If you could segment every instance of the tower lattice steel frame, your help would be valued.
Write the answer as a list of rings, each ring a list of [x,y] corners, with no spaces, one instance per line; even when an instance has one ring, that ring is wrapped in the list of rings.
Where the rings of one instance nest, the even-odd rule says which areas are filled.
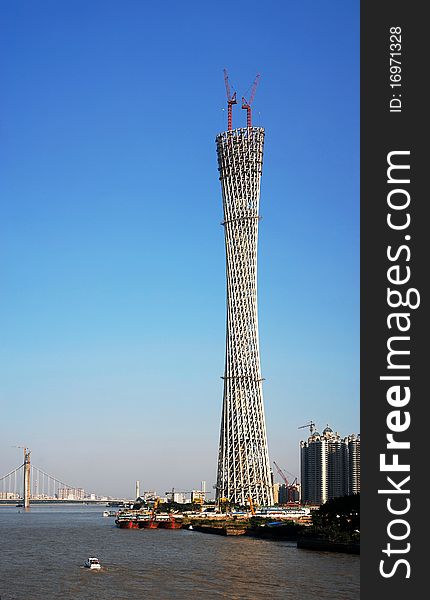
[[[273,494],[264,414],[259,347],[257,301],[257,252],[260,188],[264,139],[264,129],[259,127],[247,127],[222,132],[216,138],[219,169],[223,201],[226,256],[227,296],[226,344],[223,405],[221,425],[217,482],[217,499],[227,498],[231,503],[245,505],[251,497],[256,505],[273,505]]]

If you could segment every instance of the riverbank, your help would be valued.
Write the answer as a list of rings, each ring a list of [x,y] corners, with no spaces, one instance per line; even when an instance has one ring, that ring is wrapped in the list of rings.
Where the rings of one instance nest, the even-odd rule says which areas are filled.
[[[298,523],[281,521],[268,523],[256,522],[251,519],[239,520],[226,519],[216,522],[208,522],[208,519],[198,522],[195,518],[192,524],[189,523],[183,524],[183,528],[193,530],[202,533],[226,536],[245,536],[265,539],[277,541],[285,541],[296,542],[299,549],[336,552],[352,554],[360,554],[360,546],[359,542],[351,541],[344,542],[334,541],[327,537],[306,535],[307,526]]]
[[[216,518],[185,517],[183,520],[183,527],[206,533],[212,533],[220,535],[254,535],[258,537],[280,537],[284,539],[296,540],[299,534],[304,531],[307,526],[291,519],[283,519],[268,522],[268,519],[251,517],[229,517],[218,515]]]
[[[346,553],[351,554],[360,554],[360,544],[358,543],[333,542],[328,539],[320,538],[314,538],[308,536],[304,537],[299,537],[297,541],[297,548],[300,549]]]

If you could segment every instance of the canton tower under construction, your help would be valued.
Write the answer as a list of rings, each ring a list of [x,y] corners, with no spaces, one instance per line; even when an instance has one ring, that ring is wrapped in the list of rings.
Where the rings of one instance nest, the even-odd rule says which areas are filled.
[[[259,205],[264,139],[264,128],[252,126],[251,107],[260,75],[255,79],[248,102],[242,97],[242,107],[247,113],[247,128],[232,129],[232,106],[237,103],[236,94],[231,94],[227,73],[224,71],[228,103],[228,129],[216,137],[218,165],[222,190],[226,255],[227,303],[225,372],[216,493],[218,501],[228,500],[232,504],[244,505],[248,503],[262,506],[274,504],[264,414],[259,347],[257,301],[257,248],[259,216]]]

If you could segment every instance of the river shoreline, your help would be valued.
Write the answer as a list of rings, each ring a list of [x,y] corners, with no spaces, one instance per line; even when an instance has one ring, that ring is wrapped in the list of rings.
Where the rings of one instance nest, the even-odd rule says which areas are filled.
[[[299,549],[335,552],[351,554],[360,554],[360,544],[355,542],[341,542],[335,541],[319,536],[301,535],[305,527],[290,522],[267,524],[263,523],[257,524],[253,524],[249,521],[245,522],[227,520],[219,523],[202,523],[184,524],[183,529],[190,529],[202,533],[226,536],[242,536],[253,537],[267,540],[296,542]]]

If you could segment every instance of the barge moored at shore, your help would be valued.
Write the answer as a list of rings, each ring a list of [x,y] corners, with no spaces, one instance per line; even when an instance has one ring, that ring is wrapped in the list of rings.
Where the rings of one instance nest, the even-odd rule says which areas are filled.
[[[116,525],[120,528],[125,529],[154,529],[158,528],[165,529],[178,529],[182,527],[182,516],[168,513],[154,514],[153,512],[137,510],[135,511],[129,511],[119,512],[115,520]]]

